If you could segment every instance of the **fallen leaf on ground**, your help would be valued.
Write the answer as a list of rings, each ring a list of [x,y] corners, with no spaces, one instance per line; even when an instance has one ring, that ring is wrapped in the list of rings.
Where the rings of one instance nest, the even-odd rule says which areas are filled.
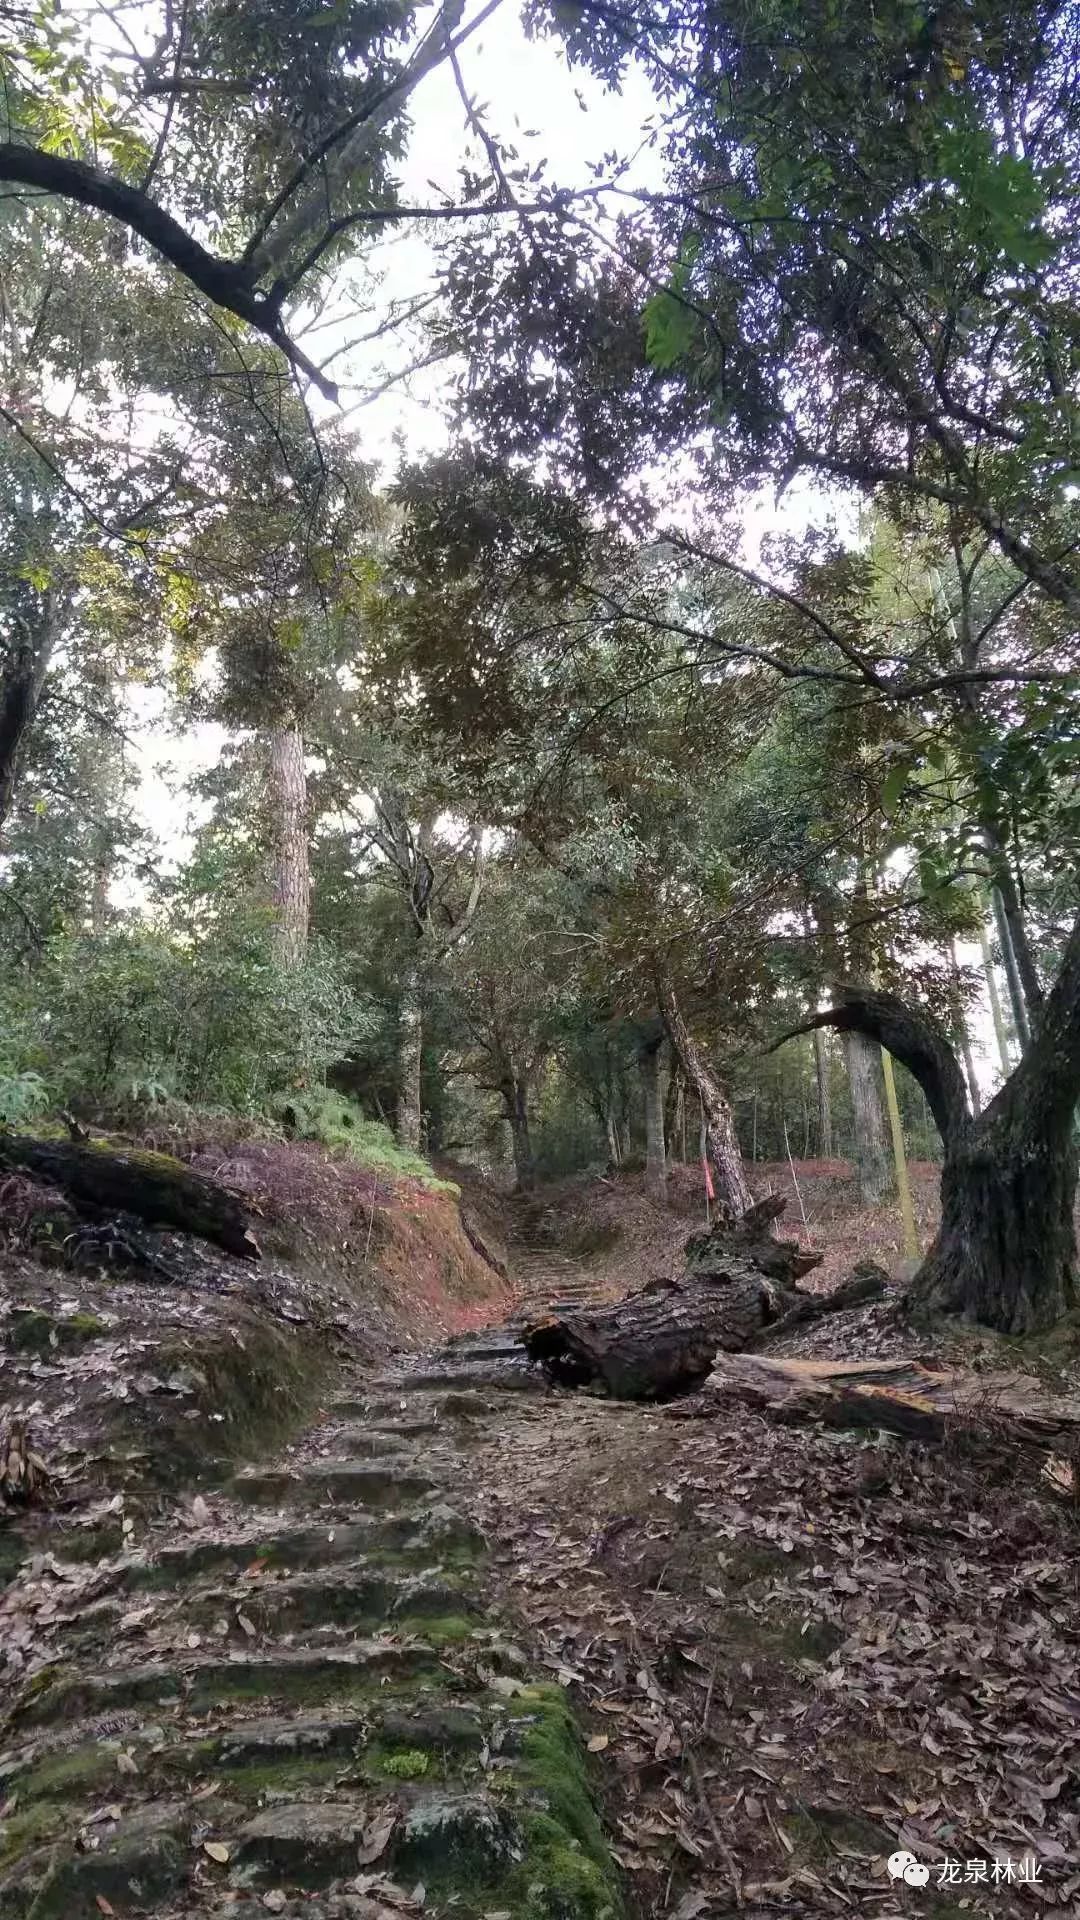
[[[222,1842],[214,1841],[204,1841],[203,1849],[210,1859],[219,1864],[225,1864],[229,1861],[230,1855],[229,1847]]]
[[[397,1812],[392,1810],[374,1818],[365,1829],[361,1844],[358,1850],[358,1860],[360,1865],[369,1864],[383,1855],[397,1822]]]

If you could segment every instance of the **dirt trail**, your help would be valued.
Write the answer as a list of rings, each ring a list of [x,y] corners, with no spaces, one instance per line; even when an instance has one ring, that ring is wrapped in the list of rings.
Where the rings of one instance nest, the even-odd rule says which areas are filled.
[[[521,1313],[373,1377],[358,1370],[296,1445],[214,1492],[138,1524],[122,1548],[83,1570],[55,1548],[21,1570],[19,1602],[58,1630],[62,1655],[23,1686],[0,1736],[0,1920],[95,1920],[103,1914],[195,1920],[271,1912],[293,1920],[623,1920],[783,1916],[1016,1914],[1076,1908],[1078,1849],[1075,1536],[1006,1463],[987,1493],[986,1465],[839,1434],[788,1432],[747,1414],[723,1423],[546,1390],[516,1338],[522,1313],[609,1293],[591,1270],[555,1253],[517,1252]],[[892,1886],[884,1861],[901,1844],[927,1860],[1036,1850],[1045,1867],[1039,1885]]]

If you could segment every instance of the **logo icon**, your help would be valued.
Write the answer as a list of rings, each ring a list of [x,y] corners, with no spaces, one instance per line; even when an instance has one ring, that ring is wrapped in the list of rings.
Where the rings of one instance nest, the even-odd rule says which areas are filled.
[[[887,1864],[890,1877],[894,1880],[901,1880],[910,1886],[924,1886],[928,1884],[930,1876],[930,1867],[918,1862],[913,1854],[907,1850],[898,1850],[889,1857]]]

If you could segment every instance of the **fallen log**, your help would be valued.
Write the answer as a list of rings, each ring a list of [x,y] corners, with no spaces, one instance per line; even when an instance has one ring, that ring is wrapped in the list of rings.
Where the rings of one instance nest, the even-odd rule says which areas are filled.
[[[741,1353],[719,1354],[703,1389],[703,1401],[715,1400],[718,1410],[734,1398],[782,1423],[882,1429],[919,1442],[941,1441],[951,1426],[975,1425],[1007,1435],[1012,1440],[1046,1450],[1076,1442],[1080,1432],[1080,1402],[1045,1393],[1037,1380],[1017,1372],[969,1373],[961,1369],[935,1369],[911,1358],[843,1362],[796,1359]]]
[[[244,1206],[234,1194],[170,1156],[137,1148],[116,1149],[93,1142],[49,1140],[0,1132],[0,1169],[27,1173],[64,1193],[79,1213],[95,1221],[110,1212],[134,1216],[149,1226],[182,1231],[213,1242],[237,1257],[257,1260],[261,1253]]]
[[[706,1380],[718,1350],[738,1351],[776,1329],[884,1292],[884,1275],[864,1275],[832,1296],[803,1295],[794,1285],[794,1275],[821,1261],[793,1244],[774,1240],[766,1229],[783,1209],[783,1198],[772,1196],[746,1214],[736,1227],[715,1226],[687,1241],[688,1272],[685,1278],[658,1281],[610,1308],[552,1314],[524,1326],[523,1337],[527,1352],[558,1385],[601,1385],[617,1399],[660,1399],[691,1390]]]

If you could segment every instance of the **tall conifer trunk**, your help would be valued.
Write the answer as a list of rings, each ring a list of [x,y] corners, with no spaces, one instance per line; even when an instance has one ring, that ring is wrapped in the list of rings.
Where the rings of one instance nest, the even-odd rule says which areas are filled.
[[[649,1197],[662,1206],[667,1201],[667,1170],[664,1122],[665,1118],[661,1068],[662,1035],[650,1044],[646,1043],[639,1048],[638,1059],[644,1105],[646,1145],[645,1188]]]
[[[421,1081],[423,1034],[423,1008],[419,960],[413,960],[405,969],[401,978],[398,1023],[398,1105],[395,1130],[399,1144],[416,1152],[420,1152],[422,1129],[422,1098]]]
[[[519,1074],[508,1074],[500,1088],[506,1117],[510,1128],[517,1187],[520,1192],[532,1192],[537,1184],[537,1171],[531,1136],[528,1109],[528,1086],[526,1078]]]
[[[833,1153],[832,1117],[829,1049],[824,1033],[818,1030],[814,1036],[815,1069],[818,1129],[818,1154],[824,1158],[831,1158]]]
[[[14,636],[0,679],[0,828],[10,813],[16,789],[20,754],[36,717],[48,669],[59,638],[65,606],[54,588],[44,592],[36,618],[28,618],[19,613],[13,621]]]
[[[842,1041],[852,1103],[856,1167],[861,1203],[867,1206],[880,1205],[892,1192],[892,1178],[879,1080],[880,1069],[878,1051],[873,1042],[858,1032],[844,1033]]]
[[[269,756],[269,797],[273,842],[272,898],[275,912],[274,941],[279,960],[287,967],[299,966],[306,956],[309,932],[311,883],[307,785],[304,743],[300,727],[294,720],[271,733]]]

